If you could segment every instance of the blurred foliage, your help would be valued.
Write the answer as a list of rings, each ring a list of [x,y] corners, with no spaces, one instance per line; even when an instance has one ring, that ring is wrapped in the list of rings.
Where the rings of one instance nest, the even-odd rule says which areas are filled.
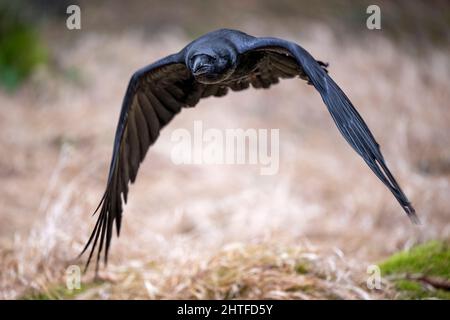
[[[4,2],[0,2],[0,85],[7,89],[8,91],[12,91],[17,88],[20,83],[27,78],[38,65],[46,62],[48,57],[47,51],[41,42],[35,27],[33,23],[21,17],[20,12],[20,5],[10,5]]]
[[[446,281],[450,280],[450,246],[445,243],[437,241],[431,241],[426,243],[396,254],[392,256],[380,265],[383,275],[387,275],[393,277],[397,288],[401,293],[401,298],[417,299],[421,299],[434,297],[444,299],[450,299],[450,292],[437,289],[431,289],[420,281],[420,278],[414,279],[413,275],[418,275],[437,278]]]
[[[134,28],[143,30],[150,36],[176,29],[182,31],[190,38],[194,38],[214,29],[226,27],[256,33],[261,29],[261,33],[256,35],[265,35],[272,24],[275,31],[272,35],[276,36],[281,28],[287,31],[304,36],[309,36],[308,28],[314,25],[324,26],[331,31],[336,39],[345,44],[345,40],[353,38],[359,41],[370,41],[374,35],[381,35],[394,41],[400,45],[406,45],[409,52],[414,53],[430,46],[445,47],[449,46],[450,26],[450,2],[446,0],[427,1],[423,0],[411,1],[401,0],[397,1],[379,0],[375,3],[372,0],[318,0],[314,1],[302,0],[239,0],[217,1],[192,0],[188,1],[168,0],[129,0],[125,3],[119,0],[77,0],[84,11],[84,28],[114,33],[124,29]],[[377,4],[381,10],[381,30],[369,30],[366,26],[367,6]],[[261,28],[255,27],[252,31],[252,26],[261,24]]]

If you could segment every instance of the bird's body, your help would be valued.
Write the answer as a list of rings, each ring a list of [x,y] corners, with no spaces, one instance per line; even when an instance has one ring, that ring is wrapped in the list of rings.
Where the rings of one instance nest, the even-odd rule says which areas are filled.
[[[179,52],[168,56],[139,70],[132,76],[124,98],[115,137],[112,157],[106,190],[96,211],[100,210],[97,222],[90,238],[83,252],[92,244],[92,248],[88,260],[88,265],[98,243],[97,263],[104,248],[106,263],[114,222],[119,235],[123,203],[127,201],[129,182],[134,182],[140,164],[143,160],[148,149],[157,139],[162,128],[184,107],[193,107],[203,98],[211,96],[221,97],[231,91],[240,91],[250,87],[259,88],[267,88],[279,82],[279,79],[299,77],[315,87],[320,94],[339,130],[346,140],[394,195],[410,218],[418,222],[414,209],[386,165],[378,144],[367,126],[350,101],[328,74],[327,65],[314,59],[308,52],[295,43],[276,38],[257,38],[235,30],[221,29],[209,33],[191,42]]]

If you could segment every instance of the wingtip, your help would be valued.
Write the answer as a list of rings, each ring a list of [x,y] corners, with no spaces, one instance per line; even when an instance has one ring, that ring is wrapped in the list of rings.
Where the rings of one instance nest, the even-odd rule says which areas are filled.
[[[404,207],[404,209],[406,212],[409,218],[413,224],[418,225],[418,226],[422,224],[419,218],[416,213],[415,209],[413,208],[411,204],[408,204],[408,205]]]

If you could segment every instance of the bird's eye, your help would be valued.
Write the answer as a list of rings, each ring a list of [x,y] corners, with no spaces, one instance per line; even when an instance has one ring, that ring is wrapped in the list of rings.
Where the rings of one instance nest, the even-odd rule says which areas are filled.
[[[213,63],[217,60],[216,56],[208,55],[206,55],[206,59],[209,63]]]
[[[206,54],[197,54],[193,56],[192,55],[191,62],[192,64],[195,60],[200,59],[205,62],[208,63],[214,63],[217,59],[217,57],[215,56],[210,55]]]

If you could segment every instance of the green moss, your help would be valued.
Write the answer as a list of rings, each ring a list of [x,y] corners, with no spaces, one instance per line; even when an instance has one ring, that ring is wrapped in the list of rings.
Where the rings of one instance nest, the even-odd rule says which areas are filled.
[[[410,280],[405,280],[397,280],[395,284],[397,289],[400,293],[399,298],[404,299],[421,299],[436,298],[440,299],[449,300],[450,298],[450,292],[442,290],[430,290],[430,288],[419,282]]]
[[[431,241],[402,252],[395,254],[379,265],[383,276],[392,276],[394,280],[397,289],[400,293],[400,298],[417,299],[431,298],[432,297],[443,299],[450,299],[450,292],[438,289],[434,290],[419,280],[406,279],[406,275],[420,275],[436,277],[448,280],[450,277],[450,248],[447,243],[436,241]]]
[[[310,267],[308,263],[302,261],[302,262],[297,263],[295,266],[295,272],[298,274],[307,274],[309,271]]]
[[[415,282],[408,280],[398,280],[396,284],[397,289],[401,291],[413,291],[417,292],[423,289],[419,282]]]
[[[381,269],[384,275],[406,273],[418,273],[433,276],[443,277],[450,280],[450,249],[449,245],[438,241],[431,241],[415,247],[407,251],[405,251],[395,254],[380,265]]]

